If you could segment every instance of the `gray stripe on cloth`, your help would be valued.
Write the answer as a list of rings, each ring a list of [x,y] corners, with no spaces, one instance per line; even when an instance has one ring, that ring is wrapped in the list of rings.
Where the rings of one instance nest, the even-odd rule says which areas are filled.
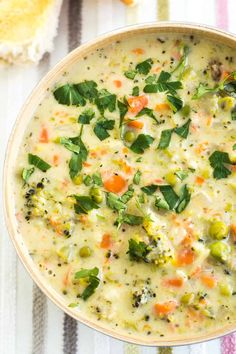
[[[47,306],[46,297],[38,287],[35,283],[33,289],[33,334],[32,353],[35,354],[44,354],[45,336],[45,332],[47,317]]]
[[[63,354],[76,354],[77,352],[77,321],[68,315],[66,314],[64,315],[63,330],[64,330],[63,337]]]
[[[81,37],[82,17],[82,11],[83,1],[81,0],[69,0],[68,21],[68,26],[69,46],[69,52],[77,47],[78,47],[81,42]]]

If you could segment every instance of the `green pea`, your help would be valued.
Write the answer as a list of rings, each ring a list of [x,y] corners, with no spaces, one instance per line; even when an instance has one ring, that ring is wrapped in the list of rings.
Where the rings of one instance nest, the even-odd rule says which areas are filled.
[[[126,131],[126,133],[124,135],[124,139],[125,141],[130,143],[134,141],[135,137],[135,133],[131,131]]]
[[[221,295],[226,296],[228,297],[232,295],[232,286],[231,288],[230,284],[224,283],[219,285],[220,289],[220,291]]]
[[[213,243],[210,245],[210,252],[211,256],[222,262],[224,262],[228,260],[230,253],[231,249],[229,245],[225,242],[222,241],[218,241]]]
[[[188,117],[191,111],[191,109],[189,105],[184,105],[182,109],[181,108],[181,113],[184,117]]]
[[[93,200],[97,203],[100,204],[103,200],[103,195],[100,189],[96,187],[92,187],[90,190],[90,195]]]
[[[218,240],[220,240],[227,237],[229,230],[228,226],[223,222],[221,221],[215,221],[210,224],[209,232],[210,236]]]
[[[80,257],[85,258],[90,256],[92,252],[91,251],[90,247],[86,246],[82,246],[84,247],[80,248],[79,253]]]

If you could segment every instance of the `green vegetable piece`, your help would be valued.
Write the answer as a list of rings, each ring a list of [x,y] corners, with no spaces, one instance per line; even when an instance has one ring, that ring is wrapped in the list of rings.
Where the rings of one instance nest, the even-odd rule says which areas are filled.
[[[231,111],[231,118],[233,121],[236,120],[236,111],[234,107],[234,110]]]
[[[178,205],[179,201],[179,197],[178,196],[170,185],[162,185],[164,186],[159,186],[159,188],[164,198],[168,205],[170,210],[174,210]]]
[[[177,180],[175,173],[171,172],[170,172],[166,174],[165,179],[170,185],[174,186],[176,184]]]
[[[188,172],[186,171],[176,171],[175,174],[178,178],[182,181],[188,177]]]
[[[90,122],[95,116],[95,112],[90,108],[85,110],[80,114],[80,115],[78,119],[78,123],[85,124],[90,124]]]
[[[128,252],[130,260],[148,262],[147,258],[146,258],[148,254],[150,251],[147,244],[143,242],[137,242],[133,239],[129,239],[129,248]]]
[[[99,207],[92,198],[88,196],[84,196],[74,195],[74,196],[76,200],[76,204],[74,204],[74,208],[76,213],[79,214],[88,214],[88,212],[94,209],[98,209]]]
[[[94,102],[95,98],[98,96],[97,83],[91,80],[90,81],[86,80],[86,81],[74,85],[77,89],[80,94],[86,99],[87,99],[91,102]]]
[[[76,85],[71,84],[67,84],[65,85],[60,87],[56,89],[53,93],[56,100],[61,104],[70,106],[71,105],[79,106],[83,106],[86,104],[86,100],[82,97],[77,88]]]
[[[112,94],[105,89],[103,89],[98,93],[98,97],[95,100],[95,102],[97,106],[99,111],[103,114],[107,108],[109,111],[109,112],[113,112],[115,110],[116,106],[116,95],[114,94]]]
[[[72,180],[76,177],[81,170],[82,168],[82,161],[83,163],[82,156],[80,154],[72,153],[71,160],[70,158],[69,165],[69,173]]]
[[[139,216],[126,213],[123,211],[122,210],[119,214],[119,216],[115,222],[115,225],[119,227],[118,228],[124,223],[130,225],[141,225],[143,223],[144,219],[142,216]]]
[[[86,186],[90,186],[92,183],[92,177],[88,175],[84,177],[86,178],[83,179],[83,181]]]
[[[126,131],[124,135],[124,138],[125,142],[130,143],[132,143],[135,139],[135,133],[132,131]]]
[[[90,195],[93,201],[99,204],[102,203],[103,199],[103,195],[101,190],[100,189],[96,187],[92,187],[90,190]]]
[[[128,189],[120,198],[121,201],[126,204],[133,196],[134,194],[134,189],[132,185],[131,184],[128,188]]]
[[[95,173],[92,175],[93,183],[96,184],[98,186],[103,186],[102,177],[101,179],[101,174],[99,173]]]
[[[127,70],[129,71],[125,71],[124,74],[127,78],[133,80],[135,77],[137,73],[137,71],[135,70]]]
[[[154,114],[153,109],[147,108],[149,107],[144,107],[136,116],[136,117],[140,117],[141,116],[146,115],[153,119],[157,124],[160,124],[155,115]]]
[[[107,193],[106,196],[106,202],[107,206],[113,210],[114,210],[118,211],[122,209],[126,209],[126,205],[125,202],[121,201],[119,197],[115,194],[111,193]]]
[[[228,153],[220,151],[214,151],[209,158],[210,164],[213,169],[213,175],[215,179],[219,179],[226,178],[231,174],[231,172],[227,167],[226,169],[225,164],[232,164],[232,162],[230,160]]]
[[[187,105],[187,104],[183,106],[180,112],[182,115],[182,116],[186,118],[189,117],[191,110],[190,105]]]
[[[65,146],[64,147],[70,151],[74,152],[78,154],[80,153],[80,146],[73,143],[71,139],[66,137],[61,137],[59,141],[61,145]]]
[[[52,167],[50,166],[52,165],[50,165],[39,157],[39,156],[31,154],[28,154],[28,163],[35,166],[35,167],[39,169],[43,172],[45,172]]]
[[[210,224],[209,232],[210,236],[218,240],[220,240],[227,237],[229,232],[229,228],[224,222],[220,221],[215,221]]]
[[[128,111],[128,105],[126,101],[124,102],[122,102],[118,100],[117,103],[120,114],[120,118],[119,127],[121,127],[123,123],[124,118]]]
[[[196,90],[196,92],[192,98],[193,99],[198,99],[205,95],[205,94],[210,93],[216,93],[218,91],[218,87],[210,88],[206,85],[201,83],[200,83]]]
[[[154,194],[156,191],[158,187],[158,185],[150,184],[152,185],[145,186],[141,188],[141,189],[145,194],[150,195]]]
[[[84,246],[80,248],[79,253],[80,257],[85,258],[89,257],[90,255],[91,257],[92,252],[90,247],[86,246]]]
[[[155,206],[159,209],[168,210],[170,210],[168,203],[163,199],[158,197],[155,202]]]
[[[163,130],[161,133],[161,135],[160,140],[158,145],[158,149],[166,149],[169,145],[171,140],[172,132],[173,134],[173,129],[166,129],[168,130]]]
[[[218,241],[213,243],[210,245],[210,252],[211,256],[215,258],[219,261],[224,263],[225,262],[229,259],[229,257],[231,249],[229,245],[226,242],[222,241]]]
[[[134,88],[133,86],[132,95],[133,96],[139,96],[139,88],[140,87],[136,86]]]
[[[183,101],[178,97],[170,95],[167,95],[167,100],[169,104],[169,105],[174,113],[175,113],[182,109],[183,105]]]
[[[179,127],[174,129],[175,133],[182,137],[182,138],[186,139],[189,133],[189,129],[191,121],[190,118],[185,124]]]
[[[135,174],[133,178],[133,183],[137,185],[140,183],[141,175],[142,175],[141,171],[138,170]]]
[[[180,213],[186,208],[190,201],[191,197],[191,195],[186,184],[182,186],[180,190],[179,201],[178,206],[176,208],[176,212],[179,213]]]
[[[150,147],[150,146],[154,140],[154,138],[149,135],[141,134],[137,136],[137,138],[132,144],[130,147],[130,149],[134,152],[138,154],[143,154],[146,149]]]
[[[98,287],[100,281],[101,280],[97,277],[99,273],[99,269],[96,267],[92,268],[94,269],[82,269],[78,272],[75,273],[75,277],[76,281],[78,279],[87,278],[88,280],[89,285],[85,288],[80,297],[84,300],[86,300],[94,293],[96,288]]]
[[[174,82],[169,81],[171,75],[167,72],[162,71],[160,74],[158,79],[154,76],[147,78],[146,83],[148,80],[148,84],[144,87],[144,91],[145,93],[149,93],[166,92],[173,96],[177,95],[177,90],[182,88],[182,83],[179,81],[172,81]]]
[[[138,73],[140,74],[147,75],[151,69],[153,62],[154,61],[150,58],[142,62],[137,64],[135,68]]]
[[[182,296],[180,300],[183,305],[188,305],[192,304],[194,300],[194,295],[195,297],[194,293],[186,293],[183,295]]]
[[[226,283],[220,283],[219,286],[221,295],[228,297],[230,297],[232,295],[233,291],[233,290],[230,284]]]
[[[28,169],[24,168],[22,171],[22,174],[21,175],[24,182],[27,183],[31,175],[34,173],[35,169],[34,167]]]
[[[108,132],[108,130],[112,130],[114,128],[115,122],[114,120],[110,120],[103,118],[99,120],[98,120],[94,128],[94,132],[98,138],[102,141],[109,137],[110,135]]]

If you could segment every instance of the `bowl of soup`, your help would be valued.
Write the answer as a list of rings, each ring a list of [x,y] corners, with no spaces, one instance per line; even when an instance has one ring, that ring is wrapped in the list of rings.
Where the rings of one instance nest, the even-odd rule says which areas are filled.
[[[236,127],[236,90],[235,37],[224,32],[202,26],[166,23],[156,23],[125,28],[102,36],[74,50],[46,75],[30,96],[20,113],[9,141],[4,170],[5,215],[9,233],[20,258],[33,279],[47,296],[70,316],[93,328],[116,338],[139,344],[152,345],[181,345],[207,340],[232,332],[236,327]]]

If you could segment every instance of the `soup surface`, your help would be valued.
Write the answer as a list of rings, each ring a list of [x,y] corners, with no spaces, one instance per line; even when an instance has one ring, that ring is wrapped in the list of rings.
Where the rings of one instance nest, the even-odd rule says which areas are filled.
[[[200,38],[168,35],[139,35],[98,50],[81,59],[60,77],[54,87],[50,87],[27,127],[19,152],[16,166],[14,189],[19,230],[31,256],[48,282],[63,298],[66,304],[86,317],[111,329],[140,336],[166,339],[186,337],[186,333],[196,336],[236,322],[236,203],[235,199],[236,187],[236,109],[235,52],[231,49]]]

